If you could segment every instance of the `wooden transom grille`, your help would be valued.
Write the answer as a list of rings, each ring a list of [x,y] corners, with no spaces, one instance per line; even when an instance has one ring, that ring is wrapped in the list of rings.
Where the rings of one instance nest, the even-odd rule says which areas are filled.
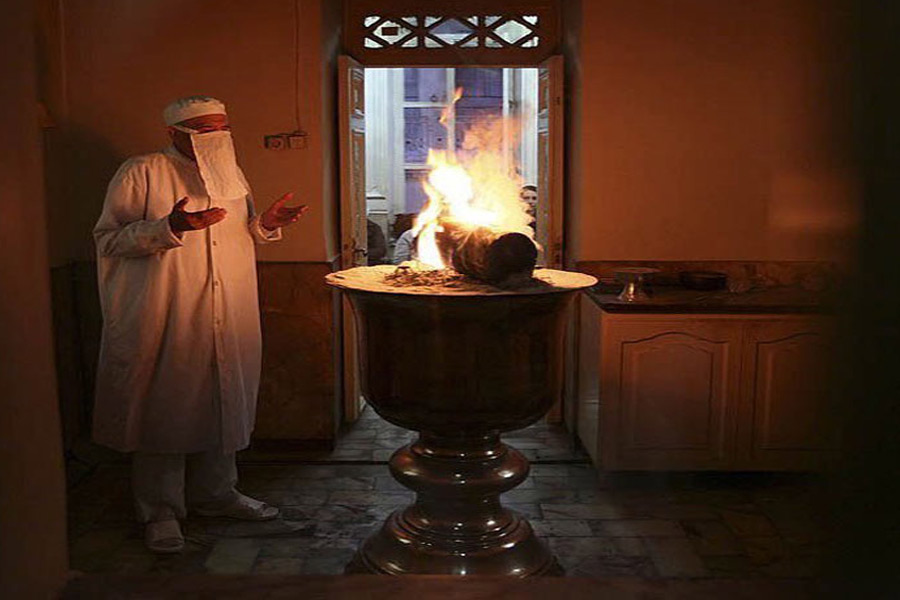
[[[347,52],[365,64],[374,65],[404,65],[460,63],[489,64],[535,63],[552,54],[559,40],[559,12],[556,0],[478,3],[449,1],[379,2],[349,0],[345,5],[344,47]]]
[[[535,47],[540,44],[539,25],[539,15],[508,16],[490,15],[471,16],[460,19],[444,16],[407,16],[395,19],[372,15],[365,17],[366,36],[364,43],[367,48],[384,48],[394,46],[409,48],[435,48],[457,46],[464,48],[484,48]]]

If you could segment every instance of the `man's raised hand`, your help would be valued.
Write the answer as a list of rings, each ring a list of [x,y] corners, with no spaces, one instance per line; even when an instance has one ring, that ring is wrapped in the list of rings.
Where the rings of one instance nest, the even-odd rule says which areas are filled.
[[[170,227],[174,233],[178,234],[185,231],[205,229],[222,220],[226,217],[227,213],[226,209],[219,207],[214,207],[209,209],[193,212],[189,212],[183,209],[189,198],[184,197],[174,205],[173,209],[168,218]]]
[[[308,209],[308,205],[301,205],[294,207],[286,206],[286,203],[293,198],[293,193],[290,192],[285,194],[277,200],[261,215],[260,220],[261,225],[267,230],[271,231],[291,224],[297,221]]]

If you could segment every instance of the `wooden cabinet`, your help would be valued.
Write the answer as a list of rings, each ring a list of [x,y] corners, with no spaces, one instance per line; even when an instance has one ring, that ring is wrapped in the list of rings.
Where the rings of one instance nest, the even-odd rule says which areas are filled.
[[[824,373],[829,345],[825,318],[787,315],[666,315],[603,312],[588,297],[583,299],[580,347],[578,435],[600,468],[620,470],[770,470],[814,468],[837,447],[837,431],[830,421]]]
[[[611,350],[604,353],[601,369],[600,395],[601,401],[600,423],[601,453],[612,458],[619,467],[629,469],[660,468],[677,468],[682,465],[694,465],[698,468],[727,468],[734,451],[736,412],[735,396],[739,386],[740,365],[737,357],[740,340],[733,326],[712,320],[687,320],[673,319],[626,321],[605,328],[601,348]]]
[[[743,340],[743,361],[746,375],[742,378],[740,446],[736,461],[739,467],[766,469],[813,469],[837,453],[840,439],[828,366],[833,346],[828,324],[823,318],[802,317],[793,319],[756,320],[745,324]]]

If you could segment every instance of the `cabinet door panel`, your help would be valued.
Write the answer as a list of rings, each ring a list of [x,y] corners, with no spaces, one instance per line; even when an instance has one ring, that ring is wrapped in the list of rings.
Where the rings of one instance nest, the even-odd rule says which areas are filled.
[[[777,469],[814,468],[825,462],[839,447],[839,433],[833,407],[828,364],[832,338],[823,322],[811,318],[750,324],[745,335],[745,359],[744,398],[742,406],[742,422],[747,428],[742,459],[758,468]]]
[[[728,378],[722,375],[721,348],[700,339],[682,334],[670,333],[649,340],[626,342],[622,344],[622,374],[623,426],[627,436],[623,447],[638,449],[705,449],[715,442],[716,419],[710,417],[720,411],[718,405],[722,398],[721,384]]]
[[[701,469],[726,468],[732,461],[735,435],[735,399],[740,365],[738,356],[740,328],[736,323],[724,321],[630,322],[626,320],[609,324],[604,347],[610,350],[604,359],[601,400],[603,464],[608,469]]]
[[[599,464],[599,413],[601,354],[600,338],[601,324],[601,311],[592,300],[584,293],[581,297],[578,363],[578,391],[576,431],[581,442],[595,464]]]

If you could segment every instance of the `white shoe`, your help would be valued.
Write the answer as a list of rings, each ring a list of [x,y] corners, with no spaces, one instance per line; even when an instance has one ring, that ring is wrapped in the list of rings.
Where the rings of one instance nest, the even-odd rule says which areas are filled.
[[[279,516],[280,511],[277,507],[271,506],[265,503],[242,494],[238,493],[237,497],[234,502],[223,508],[198,508],[194,511],[197,515],[207,517],[221,517],[253,521],[263,521],[275,519]]]
[[[184,546],[185,541],[178,520],[172,519],[154,522],[147,523],[145,527],[145,541],[146,547],[154,553],[165,554],[180,553]]]

